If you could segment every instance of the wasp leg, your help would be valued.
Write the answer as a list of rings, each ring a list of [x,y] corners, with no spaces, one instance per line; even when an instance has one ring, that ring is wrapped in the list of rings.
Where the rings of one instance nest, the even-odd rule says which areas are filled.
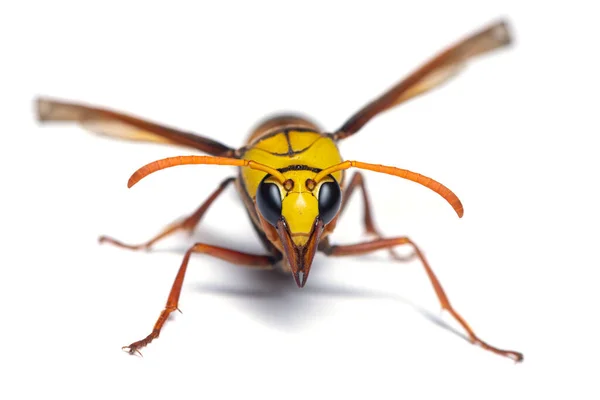
[[[356,172],[353,176],[345,191],[339,213],[341,215],[345,209],[349,199],[357,187],[361,189],[363,200],[363,205],[364,225],[367,234],[379,239],[383,238],[379,231],[376,227],[372,216],[370,201],[363,176],[360,172]],[[392,246],[388,250],[393,259],[404,262],[412,260],[417,255],[414,252],[406,256],[402,256],[396,253],[396,252]]]
[[[176,310],[179,310],[178,305],[182,287],[190,257],[192,253],[200,253],[209,255],[236,264],[255,268],[266,269],[271,269],[276,260],[272,256],[250,254],[215,246],[202,243],[197,243],[186,252],[173,284],[165,307],[161,312],[155,324],[151,333],[143,339],[132,343],[122,348],[126,350],[131,354],[140,353],[140,349],[146,346],[155,339],[159,337],[160,332],[170,313]]]
[[[190,234],[197,225],[207,210],[228,185],[236,179],[234,177],[230,177],[222,182],[219,186],[201,206],[192,214],[180,220],[175,221],[163,229],[164,230],[148,241],[140,244],[134,245],[126,244],[107,236],[101,236],[98,241],[101,243],[107,242],[116,246],[133,250],[146,249],[150,249],[156,242],[180,230],[186,231]]]
[[[411,246],[418,257],[421,261],[424,268],[435,291],[442,308],[450,313],[465,330],[468,334],[470,341],[474,344],[478,344],[483,348],[492,352],[512,359],[518,362],[523,361],[523,355],[518,352],[500,349],[489,344],[480,339],[464,319],[452,306],[440,283],[427,261],[422,252],[412,240],[407,237],[398,237],[394,238],[382,239],[350,245],[330,245],[326,243],[319,249],[329,256],[341,256],[367,254],[382,249],[386,249],[400,245],[407,245]]]

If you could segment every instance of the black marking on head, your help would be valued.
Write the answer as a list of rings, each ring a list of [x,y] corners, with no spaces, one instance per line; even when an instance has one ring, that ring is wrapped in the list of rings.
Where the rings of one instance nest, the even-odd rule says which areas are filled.
[[[291,165],[286,167],[277,169],[278,171],[282,173],[290,171],[306,170],[311,171],[317,173],[321,171],[322,169],[312,167],[305,165]]]

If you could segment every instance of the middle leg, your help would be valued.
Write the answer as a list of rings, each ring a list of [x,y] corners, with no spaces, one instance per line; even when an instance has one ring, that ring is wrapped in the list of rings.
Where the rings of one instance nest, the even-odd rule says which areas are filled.
[[[363,201],[363,220],[366,233],[371,236],[377,239],[381,239],[383,237],[380,233],[375,224],[372,213],[370,201],[363,176],[360,172],[356,172],[353,176],[345,191],[339,213],[340,217],[344,211],[351,196],[357,187],[361,190]],[[399,261],[411,261],[416,255],[414,252],[406,256],[402,256],[397,253],[394,248],[389,248],[388,251],[392,258]]]
[[[233,176],[223,181],[219,186],[199,208],[192,214],[180,220],[173,222],[165,228],[157,235],[144,243],[133,245],[124,243],[108,236],[101,236],[98,241],[101,243],[107,242],[116,246],[133,250],[145,249],[149,249],[158,241],[178,231],[182,230],[191,233],[198,224],[205,213],[212,204],[229,184],[236,180]]]

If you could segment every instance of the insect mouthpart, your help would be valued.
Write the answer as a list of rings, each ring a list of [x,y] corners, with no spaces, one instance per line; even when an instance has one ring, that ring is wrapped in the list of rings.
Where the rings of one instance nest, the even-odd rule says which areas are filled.
[[[290,231],[285,218],[281,217],[276,226],[276,229],[282,243],[285,256],[294,276],[297,286],[301,288],[305,285],[309,274],[313,259],[316,252],[321,235],[324,229],[323,221],[318,216],[315,220],[311,232],[308,234],[294,236]],[[297,244],[296,238],[302,238],[297,241],[304,244]]]

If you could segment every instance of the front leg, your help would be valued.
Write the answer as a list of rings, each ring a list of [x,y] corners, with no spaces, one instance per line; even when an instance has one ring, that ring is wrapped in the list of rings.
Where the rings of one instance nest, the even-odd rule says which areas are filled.
[[[421,262],[435,291],[442,308],[450,313],[455,319],[466,331],[472,343],[480,345],[483,348],[492,352],[512,359],[518,362],[523,361],[523,354],[518,352],[500,349],[489,344],[479,338],[468,324],[458,312],[452,307],[448,298],[441,284],[432,270],[422,252],[410,238],[406,237],[398,237],[386,239],[377,239],[369,242],[365,242],[351,245],[331,245],[325,241],[319,249],[329,256],[343,256],[367,254],[382,249],[387,249],[402,245],[407,245],[411,246]]]
[[[274,264],[277,260],[274,257],[262,255],[254,255],[211,245],[201,243],[197,243],[186,252],[183,260],[173,284],[165,307],[161,312],[159,317],[155,324],[151,333],[143,339],[132,343],[123,347],[128,353],[133,354],[137,353],[141,355],[140,349],[146,346],[155,339],[158,338],[161,330],[168,317],[173,311],[178,310],[178,304],[181,291],[190,257],[192,253],[203,253],[235,264],[257,268],[266,269],[271,269]]]

